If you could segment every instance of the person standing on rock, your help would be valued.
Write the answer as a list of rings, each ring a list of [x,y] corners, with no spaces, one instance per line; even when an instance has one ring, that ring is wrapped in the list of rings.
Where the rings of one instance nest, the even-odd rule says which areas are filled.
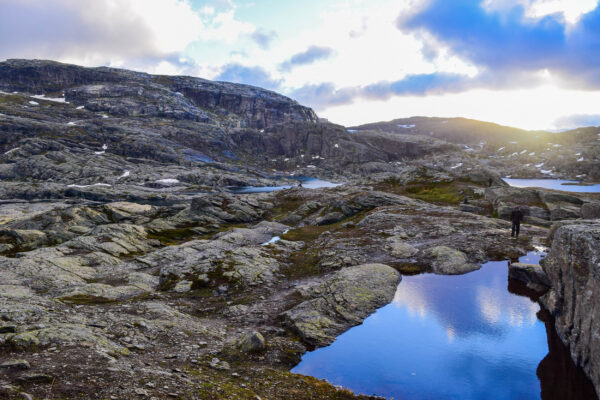
[[[512,227],[511,237],[515,237],[518,238],[520,230],[520,224],[523,219],[524,216],[522,211],[521,211],[520,207],[516,207],[511,213],[511,217]]]

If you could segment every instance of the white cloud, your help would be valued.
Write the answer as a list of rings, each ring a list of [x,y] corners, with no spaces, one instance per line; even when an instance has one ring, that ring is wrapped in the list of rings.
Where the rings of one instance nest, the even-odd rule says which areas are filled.
[[[526,17],[533,18],[540,18],[550,14],[561,13],[566,21],[570,24],[576,23],[582,15],[592,10],[596,7],[598,0],[487,0],[483,2],[483,6],[490,11],[499,11],[508,10],[516,5],[520,5],[524,7]]]
[[[90,66],[107,65],[155,72],[178,73],[189,71],[189,63],[180,64],[179,60],[190,44],[206,41],[228,43],[236,41],[240,35],[255,32],[253,24],[236,20],[233,9],[229,7],[221,11],[209,6],[196,11],[188,0],[55,0],[51,2],[44,0],[0,0],[0,58],[44,58]]]

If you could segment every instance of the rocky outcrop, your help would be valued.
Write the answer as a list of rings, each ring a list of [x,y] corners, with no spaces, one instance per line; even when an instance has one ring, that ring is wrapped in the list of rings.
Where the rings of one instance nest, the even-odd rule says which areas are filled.
[[[551,285],[551,283],[540,265],[535,264],[519,263],[510,263],[509,268],[509,278],[518,280],[526,284],[528,288],[541,293],[545,293]]]
[[[300,304],[282,314],[284,320],[305,342],[313,346],[321,347],[332,343],[337,335],[351,327],[360,323],[367,316],[392,300],[400,277],[397,271],[390,267],[382,264],[366,264],[343,269],[325,280],[317,286],[302,289],[302,295],[309,298]]]
[[[551,250],[542,265],[552,285],[552,290],[540,300],[555,317],[555,327],[562,341],[569,346],[572,358],[576,364],[581,366],[594,384],[598,393],[600,393],[600,337],[598,333],[600,329],[600,245],[600,223],[585,225],[566,225],[559,228],[554,232]]]
[[[537,223],[541,220],[556,221],[581,218],[585,207],[587,213],[591,213],[594,206],[589,206],[578,196],[574,194],[570,194],[540,189],[509,187],[494,187],[486,189],[485,194],[485,198],[493,204],[494,210],[502,218],[509,218],[513,209],[520,207],[525,216],[525,222]]]
[[[586,203],[582,205],[581,209],[582,213],[582,217],[585,219],[600,219],[600,202],[589,202],[591,203]]]

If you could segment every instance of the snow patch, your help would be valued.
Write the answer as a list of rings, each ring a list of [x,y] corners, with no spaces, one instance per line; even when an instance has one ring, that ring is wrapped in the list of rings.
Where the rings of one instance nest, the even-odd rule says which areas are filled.
[[[410,129],[415,127],[415,125],[413,124],[398,124],[397,126],[401,128]]]
[[[455,169],[460,167],[464,164],[462,163],[463,162],[459,163],[456,165],[449,168],[454,169]]]
[[[171,178],[167,178],[165,179],[161,179],[156,181],[157,183],[170,184],[176,184],[181,182],[177,179]]]
[[[577,159],[577,162],[581,162],[584,161],[584,157],[579,157],[581,158]]]
[[[65,125],[74,126],[76,125],[75,122],[69,122]]]
[[[530,155],[528,156],[533,156],[537,153],[533,152],[528,154]]]
[[[542,163],[536,164],[535,167],[539,169],[539,168],[543,167],[545,163],[543,161]]]
[[[19,149],[19,147],[15,148],[9,150],[4,153],[4,155],[7,155]]]
[[[80,106],[76,107],[76,110],[81,110],[85,108],[85,106],[81,105],[83,106]]]
[[[104,154],[108,147],[106,144],[103,144],[102,149],[104,150],[100,151],[95,151],[94,154],[99,155]]]
[[[558,148],[563,146],[559,144],[555,144],[551,147]]]
[[[334,144],[334,148],[339,148],[339,144],[335,143],[337,144]]]
[[[34,95],[30,96],[30,97],[38,99],[43,100],[61,103],[67,103],[65,98],[63,97],[55,97],[57,98],[50,97],[46,97],[46,96],[42,94],[43,95]]]
[[[130,172],[129,170],[125,170],[123,174],[118,177],[118,179],[126,178],[126,177],[130,176]]]
[[[505,149],[505,147],[502,147],[498,149],[497,152],[499,152]]]
[[[352,129],[347,129],[347,132],[352,133],[358,132],[358,130]]]
[[[281,237],[279,236],[275,236],[270,239],[270,240],[266,242],[261,244],[261,246],[264,246],[275,243],[281,240]],[[282,234],[283,235],[287,233],[290,229],[286,229]]]
[[[39,105],[39,103],[35,101],[29,101],[28,103],[32,105]]]
[[[518,154],[525,154],[527,151],[528,150],[523,150]]]

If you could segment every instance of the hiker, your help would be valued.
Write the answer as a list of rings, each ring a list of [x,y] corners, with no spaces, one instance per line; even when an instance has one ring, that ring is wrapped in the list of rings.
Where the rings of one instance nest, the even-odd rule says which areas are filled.
[[[524,216],[522,211],[521,211],[520,207],[518,207],[512,210],[511,214],[512,230],[511,237],[515,237],[518,238],[520,230],[520,224],[523,219]]]

